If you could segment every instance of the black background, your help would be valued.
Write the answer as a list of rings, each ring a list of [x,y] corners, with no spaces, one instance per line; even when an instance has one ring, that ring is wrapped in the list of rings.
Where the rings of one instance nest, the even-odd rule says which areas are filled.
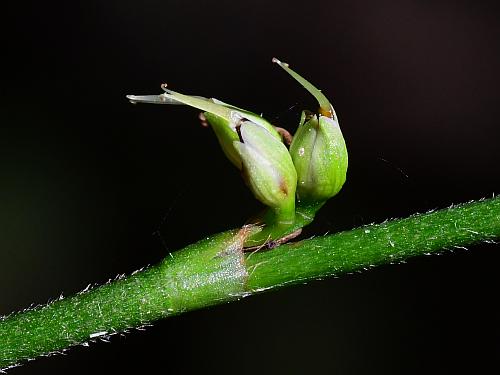
[[[0,135],[0,315],[55,297],[75,293],[91,282],[101,282],[160,260],[166,253],[215,232],[238,226],[259,208],[236,171],[223,156],[211,131],[198,125],[197,111],[184,107],[129,105],[124,94],[160,94],[160,82],[183,93],[214,97],[260,113],[281,126],[295,128],[301,108],[316,108],[313,99],[270,60],[274,56],[281,58],[323,90],[334,103],[349,150],[348,180],[340,194],[328,203],[306,235],[332,232],[492,195],[499,192],[500,42],[499,7],[480,1],[308,1],[294,4],[286,1],[152,1],[123,1],[19,4],[18,9],[3,9]],[[480,371],[498,365],[500,350],[499,317],[497,311],[499,246],[486,244],[352,275],[311,283],[158,322],[144,332],[134,332],[106,343],[72,349],[67,356],[44,358],[13,370],[11,374],[68,373],[329,373],[450,373],[460,369]]]

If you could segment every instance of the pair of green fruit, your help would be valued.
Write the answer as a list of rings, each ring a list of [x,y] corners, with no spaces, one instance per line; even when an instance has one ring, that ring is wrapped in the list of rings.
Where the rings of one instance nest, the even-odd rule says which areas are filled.
[[[271,209],[264,222],[270,226],[282,227],[280,231],[270,234],[270,239],[276,239],[288,232],[282,228],[293,228],[296,221],[296,198],[299,205],[306,207],[315,207],[314,212],[327,200],[338,193],[345,181],[348,162],[348,154],[336,113],[327,98],[314,86],[279,60],[272,59],[293,77],[316,98],[319,104],[318,113],[303,110],[298,129],[291,142],[288,149],[282,139],[290,141],[289,137],[283,137],[287,132],[275,127],[259,115],[214,99],[184,95],[171,90],[162,84],[163,94],[142,96],[128,95],[128,99],[134,103],[138,102],[160,104],[185,104],[204,111],[203,118],[213,129],[226,156],[242,173],[245,181],[257,199]]]

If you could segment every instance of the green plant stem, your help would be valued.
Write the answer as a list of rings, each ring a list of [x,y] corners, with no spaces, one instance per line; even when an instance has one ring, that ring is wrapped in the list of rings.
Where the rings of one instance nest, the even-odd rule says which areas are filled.
[[[371,225],[348,231],[284,245],[272,251],[262,252],[247,256],[246,265],[249,272],[247,287],[250,291],[272,288],[313,279],[339,275],[383,264],[398,262],[414,256],[431,254],[436,252],[465,247],[476,242],[492,240],[500,237],[500,197],[450,208],[424,214],[418,214],[405,219],[389,221],[381,224]]]
[[[375,225],[371,225],[349,231],[283,245],[271,250],[243,254],[242,247],[246,239],[256,234],[256,228],[246,228],[227,232],[213,236],[172,254],[159,264],[125,278],[56,302],[7,317],[0,321],[0,368],[5,368],[34,357],[60,351],[72,346],[146,324],[161,318],[179,314],[186,311],[234,300],[252,294],[294,283],[360,270],[373,266],[400,261],[414,256],[442,251],[500,237],[500,198],[494,198]]]

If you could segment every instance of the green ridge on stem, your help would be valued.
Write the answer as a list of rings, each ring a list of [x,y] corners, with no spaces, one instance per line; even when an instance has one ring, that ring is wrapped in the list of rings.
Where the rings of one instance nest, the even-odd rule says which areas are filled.
[[[153,322],[158,319],[180,314],[187,311],[235,300],[248,295],[291,284],[328,276],[339,275],[373,266],[401,261],[414,256],[433,253],[500,237],[500,198],[494,198],[375,225],[370,225],[349,231],[279,246],[274,249],[243,254],[242,250],[245,240],[260,230],[255,227],[246,227],[212,236],[172,254],[159,264],[125,278],[62,300],[24,312],[17,313],[0,320],[0,370],[32,358],[63,350],[74,345]]]

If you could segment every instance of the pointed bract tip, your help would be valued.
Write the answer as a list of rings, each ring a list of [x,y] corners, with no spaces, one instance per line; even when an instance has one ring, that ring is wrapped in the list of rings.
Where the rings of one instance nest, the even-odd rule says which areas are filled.
[[[132,105],[133,104],[137,104],[137,102],[135,99],[134,101],[135,95],[126,95],[126,97]]]
[[[273,62],[275,62],[304,87],[307,91],[315,97],[320,107],[319,111],[322,116],[325,116],[330,118],[334,118],[335,114],[332,105],[323,93],[306,79],[290,68],[288,64],[284,63],[277,59],[273,57]]]
[[[287,67],[290,65],[287,63],[283,62],[278,59],[274,57],[272,58],[272,62],[278,64],[278,65]]]

